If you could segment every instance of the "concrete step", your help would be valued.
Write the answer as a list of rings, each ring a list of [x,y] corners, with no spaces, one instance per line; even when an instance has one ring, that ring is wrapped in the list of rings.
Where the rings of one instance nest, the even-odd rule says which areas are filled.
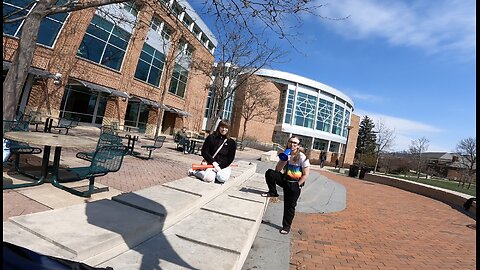
[[[238,161],[238,167],[234,167],[231,179],[222,185],[204,182],[188,177],[172,182],[131,193],[118,195],[109,200],[102,200],[29,215],[14,217],[4,224],[3,236],[5,241],[25,247],[40,253],[84,262],[90,265],[98,265],[103,262],[107,263],[114,257],[119,258],[128,253],[138,253],[137,250],[153,241],[161,242],[174,239],[179,247],[192,242],[197,243],[205,240],[193,233],[198,231],[183,232],[182,228],[187,230],[192,222],[201,222],[194,226],[203,231],[209,226],[222,228],[228,231],[219,231],[219,235],[228,234],[237,224],[245,224],[236,232],[242,232],[237,242],[232,242],[228,239],[216,239],[212,235],[211,242],[206,242],[207,248],[232,253],[231,257],[236,258],[234,262],[225,264],[226,269],[235,269],[248,253],[261,220],[266,199],[260,200],[258,194],[252,195],[252,191],[261,192],[252,186],[259,185],[258,176],[252,177],[255,173],[256,164]],[[140,269],[154,269],[155,262],[151,268],[143,268],[142,264],[151,264],[150,261],[141,260]],[[211,220],[200,217],[216,217],[217,222],[211,224]],[[197,264],[205,263],[205,258],[199,258]],[[219,242],[227,240],[228,244],[224,247]],[[178,268],[173,258],[170,264]],[[167,234],[171,226],[173,231]],[[228,264],[235,268],[227,268]],[[247,207],[248,211],[241,211]],[[126,269],[137,269],[128,267]]]
[[[163,232],[122,254],[102,263],[96,266],[103,267],[111,266],[115,269],[230,269],[241,269],[257,233],[267,205],[267,199],[258,195],[265,190],[266,185],[261,189],[254,188],[264,177],[260,174],[255,174],[240,185],[233,186]]]

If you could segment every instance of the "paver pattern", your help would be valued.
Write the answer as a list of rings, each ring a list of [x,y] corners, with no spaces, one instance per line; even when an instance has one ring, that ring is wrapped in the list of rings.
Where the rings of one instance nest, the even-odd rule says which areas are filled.
[[[297,213],[291,231],[291,250],[290,269],[438,269],[476,269],[476,220],[441,202],[429,198],[392,187],[351,178],[318,169],[312,165],[312,169],[345,186],[347,190],[347,206],[344,211],[326,214],[311,214]],[[176,145],[170,135],[162,148],[153,152],[154,159],[143,160],[127,155],[120,171],[96,179],[96,183],[100,183],[123,192],[131,192],[185,177],[187,169],[194,163],[198,163],[202,158],[197,155],[185,155],[175,149]],[[25,196],[14,190],[3,190],[3,222],[10,217],[49,210],[50,208]],[[75,153],[83,149],[63,149],[62,154],[61,165],[84,166],[88,163],[75,157]],[[254,161],[263,153],[257,150],[237,151],[237,159]],[[42,155],[35,157],[28,155],[28,164],[39,166]],[[15,177],[15,173],[11,166],[3,166],[3,173]],[[72,135],[91,135],[87,131],[71,129]],[[151,144],[149,140],[144,139],[139,142],[137,149],[143,144]]]
[[[347,206],[344,211],[325,214],[314,214],[296,213],[291,234],[291,254],[290,269],[426,269],[476,269],[476,220],[471,218],[448,205],[430,198],[387,186],[318,170],[323,175],[345,186],[347,191]]]

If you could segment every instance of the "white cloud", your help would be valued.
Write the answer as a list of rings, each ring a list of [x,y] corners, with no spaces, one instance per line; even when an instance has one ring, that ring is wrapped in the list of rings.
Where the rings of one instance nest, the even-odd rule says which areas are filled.
[[[359,110],[355,110],[354,114],[360,116],[360,120],[366,115],[376,123],[380,121],[388,128],[394,130],[395,134],[395,140],[394,144],[393,149],[399,151],[403,150],[407,150],[413,140],[423,137],[429,138],[429,135],[436,135],[440,133],[444,132],[444,130],[438,128],[430,125],[407,119],[400,118],[376,113]],[[441,146],[433,142],[430,143],[429,151],[451,151],[451,149],[447,149],[447,147]]]
[[[409,5],[405,2],[396,1],[366,0],[361,1],[355,0],[337,0],[329,3],[319,10],[320,15],[332,18],[339,18],[351,16],[347,19],[334,21],[327,24],[334,28],[338,33],[348,38],[361,39],[376,37],[382,38],[394,45],[410,46],[419,47],[430,53],[435,53],[445,51],[453,51],[458,52],[476,57],[476,3],[472,0],[417,1]],[[322,19],[323,24],[329,22]]]
[[[351,95],[354,99],[359,100],[376,103],[382,102],[384,100],[382,97],[374,95],[369,94],[353,93],[355,94],[351,94]]]

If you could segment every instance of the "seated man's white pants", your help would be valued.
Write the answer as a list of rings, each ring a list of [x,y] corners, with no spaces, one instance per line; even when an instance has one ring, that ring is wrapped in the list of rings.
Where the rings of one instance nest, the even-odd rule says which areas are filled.
[[[195,176],[201,180],[202,180],[206,182],[211,182],[215,179],[218,181],[223,183],[227,181],[230,177],[231,173],[231,169],[230,167],[226,167],[226,168],[220,170],[219,172],[215,173],[212,168],[211,168],[204,170],[199,170],[195,172]]]

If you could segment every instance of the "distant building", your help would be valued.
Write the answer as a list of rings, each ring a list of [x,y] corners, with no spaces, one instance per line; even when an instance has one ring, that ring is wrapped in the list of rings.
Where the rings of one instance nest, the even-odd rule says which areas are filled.
[[[298,135],[302,140],[302,144],[310,153],[310,159],[315,163],[319,163],[319,156],[321,151],[327,152],[327,163],[333,165],[337,156],[342,161],[348,135],[348,145],[346,149],[345,164],[352,164],[357,140],[360,118],[353,114],[354,108],[353,100],[342,92],[330,86],[301,76],[281,71],[266,69],[261,69],[250,78],[251,82],[262,78],[268,80],[261,87],[271,94],[279,108],[275,115],[273,120],[265,121],[255,121],[247,122],[247,137],[262,142],[274,142],[284,146],[291,135]],[[242,102],[242,88],[240,88],[236,96],[233,108],[232,125],[233,136],[240,137],[243,132],[243,120],[239,112]],[[248,81],[244,87],[248,87]]]

